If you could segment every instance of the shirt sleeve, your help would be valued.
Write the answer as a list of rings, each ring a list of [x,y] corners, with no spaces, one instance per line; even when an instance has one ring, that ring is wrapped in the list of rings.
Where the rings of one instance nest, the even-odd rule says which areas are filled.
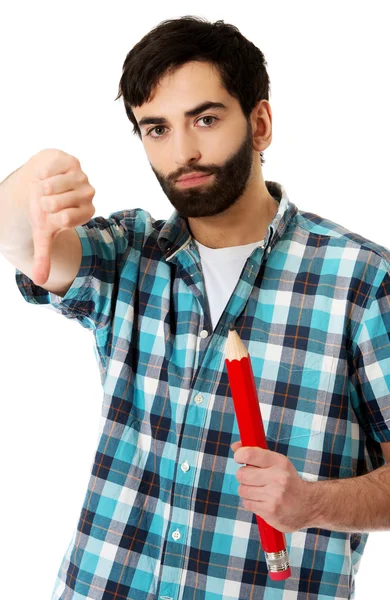
[[[127,254],[131,251],[134,239],[135,221],[138,209],[111,213],[107,219],[103,217],[97,217],[80,226],[75,227],[82,246],[82,257],[79,270],[71,286],[64,297],[53,294],[34,283],[27,275],[16,269],[16,283],[24,299],[31,304],[43,305],[52,310],[70,319],[76,319],[83,327],[93,330],[102,328],[110,322],[115,295],[115,288],[118,284],[121,269]]]
[[[383,442],[390,441],[390,274],[387,266],[385,272],[379,272],[380,284],[373,287],[361,321],[352,340],[352,369],[350,377],[351,385],[350,397],[359,422],[366,433],[377,442]]]

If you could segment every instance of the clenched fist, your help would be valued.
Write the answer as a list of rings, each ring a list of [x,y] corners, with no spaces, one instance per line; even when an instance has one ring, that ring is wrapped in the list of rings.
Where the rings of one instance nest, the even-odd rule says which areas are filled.
[[[28,187],[27,198],[28,219],[31,225],[34,249],[33,280],[37,285],[42,285],[47,281],[50,271],[50,257],[53,240],[60,231],[82,225],[89,221],[95,212],[95,208],[92,201],[96,190],[90,185],[87,175],[82,171],[79,160],[66,152],[56,149],[45,149],[30,158],[22,167],[25,171],[25,181]]]

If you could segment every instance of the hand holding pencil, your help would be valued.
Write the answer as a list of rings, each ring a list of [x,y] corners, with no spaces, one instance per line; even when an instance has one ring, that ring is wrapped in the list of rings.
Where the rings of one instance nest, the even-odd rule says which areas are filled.
[[[244,500],[244,507],[256,514],[262,547],[264,551],[271,579],[279,580],[289,578],[291,574],[284,532],[290,532],[309,527],[313,508],[310,483],[301,478],[290,460],[282,454],[268,450],[249,354],[236,331],[231,329],[228,335],[226,350],[226,364],[242,446],[238,449],[239,441],[232,445],[236,462],[248,464],[237,471],[237,478],[240,483],[239,494]]]

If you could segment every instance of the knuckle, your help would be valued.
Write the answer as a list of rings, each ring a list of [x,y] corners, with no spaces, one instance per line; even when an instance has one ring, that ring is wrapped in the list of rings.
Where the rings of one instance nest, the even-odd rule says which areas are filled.
[[[44,156],[49,153],[49,155],[52,155],[56,153],[60,152],[60,150],[55,148],[45,148],[41,150],[35,155],[38,156],[42,155]]]
[[[246,464],[253,463],[255,459],[255,454],[252,449],[250,449],[246,451],[244,456],[243,459],[244,460]]]
[[[57,209],[57,203],[55,200],[51,199],[50,199],[46,201],[47,212],[55,212]]]
[[[94,195],[94,194],[90,186],[88,185],[84,185],[80,191],[83,200],[89,202],[91,201]]]
[[[49,194],[50,192],[50,186],[49,182],[42,181],[40,185],[42,190],[43,194]]]
[[[279,505],[283,502],[284,498],[284,496],[283,494],[280,490],[276,492],[274,498],[275,505]]]
[[[240,496],[242,496],[243,498],[244,494],[245,496],[248,490],[245,485],[241,484],[239,487],[239,492]]]
[[[86,174],[80,169],[78,165],[77,164],[74,170],[74,174],[76,182],[76,183],[83,184],[87,179]]]
[[[69,213],[68,212],[64,212],[61,216],[61,223],[63,227],[69,227],[71,223],[71,218]]]
[[[76,168],[78,171],[80,168],[80,162],[78,158],[77,160],[77,157],[72,156],[71,159],[72,163]]]
[[[41,205],[42,207],[45,211],[50,213],[55,211],[56,207],[56,203],[55,200],[47,198],[48,197],[45,197],[41,198]]]
[[[89,188],[88,179],[84,172],[79,170],[73,171],[74,183],[75,188],[80,190],[84,193],[84,190]]]
[[[273,503],[269,503],[267,507],[267,515],[271,517],[275,517],[276,516],[276,512],[275,505]]]

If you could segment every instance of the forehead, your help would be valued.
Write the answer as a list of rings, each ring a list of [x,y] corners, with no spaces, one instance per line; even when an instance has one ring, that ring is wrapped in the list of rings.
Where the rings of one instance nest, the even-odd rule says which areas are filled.
[[[219,73],[214,66],[208,63],[194,61],[178,67],[175,71],[163,76],[153,90],[149,101],[138,107],[133,107],[134,114],[138,122],[143,118],[150,115],[168,118],[182,117],[188,109],[198,105],[208,99],[222,103],[229,108],[234,104],[235,100],[225,89],[221,82]]]
[[[209,63],[197,61],[191,61],[180,66],[165,74],[160,80],[155,91],[156,95],[164,90],[168,90],[173,88],[177,91],[184,91],[188,89],[192,89],[198,85],[212,86],[212,89],[216,91],[219,90],[222,92],[223,88],[220,80],[220,76],[215,65]]]

